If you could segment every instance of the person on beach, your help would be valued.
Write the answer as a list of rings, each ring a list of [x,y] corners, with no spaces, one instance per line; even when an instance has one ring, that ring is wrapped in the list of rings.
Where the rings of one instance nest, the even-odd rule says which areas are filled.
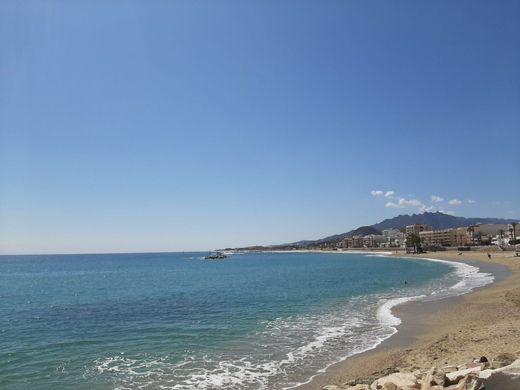
[[[491,259],[491,254],[489,253],[487,253],[488,259]]]

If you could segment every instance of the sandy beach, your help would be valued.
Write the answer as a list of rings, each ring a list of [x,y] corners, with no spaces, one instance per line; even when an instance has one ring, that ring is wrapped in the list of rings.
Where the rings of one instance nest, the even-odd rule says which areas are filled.
[[[431,302],[410,302],[394,308],[393,313],[402,319],[402,324],[398,326],[398,332],[374,349],[352,357],[332,366],[307,384],[298,387],[299,390],[314,390],[321,389],[326,385],[340,385],[352,380],[368,382],[392,372],[425,369],[435,366],[455,365],[471,361],[482,356],[495,356],[501,353],[518,353],[520,349],[520,257],[515,257],[515,252],[492,252],[489,260],[486,252],[464,252],[461,256],[455,251],[446,251],[412,256],[464,262],[478,266],[486,272],[492,271],[495,276],[495,283],[462,296]]]

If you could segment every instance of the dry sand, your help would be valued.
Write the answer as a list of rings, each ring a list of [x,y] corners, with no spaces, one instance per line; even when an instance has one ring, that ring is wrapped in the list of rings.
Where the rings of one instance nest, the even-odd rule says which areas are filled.
[[[516,353],[520,351],[520,257],[515,257],[514,252],[493,252],[490,261],[486,252],[465,252],[459,256],[458,252],[448,251],[415,256],[466,262],[479,265],[484,271],[492,269],[497,278],[495,283],[462,296],[435,302],[411,302],[394,308],[393,312],[403,321],[398,327],[398,333],[387,340],[375,349],[352,357],[329,368],[325,373],[314,378],[310,383],[300,386],[298,390],[317,390],[328,384],[339,385],[352,380],[363,381],[367,383],[390,372],[401,371],[412,371],[418,368],[429,368],[433,366],[460,365],[483,355],[491,357],[503,352]]]

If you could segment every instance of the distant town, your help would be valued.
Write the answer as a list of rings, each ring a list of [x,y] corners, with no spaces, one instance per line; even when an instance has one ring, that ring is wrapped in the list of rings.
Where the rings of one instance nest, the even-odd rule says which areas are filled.
[[[464,227],[441,229],[434,230],[432,226],[425,224],[418,224],[408,225],[400,229],[392,228],[383,230],[381,234],[371,234],[363,236],[357,236],[347,237],[338,242],[323,243],[322,248],[403,248],[413,248],[416,250],[441,250],[446,247],[487,246],[492,245],[502,247],[511,246],[517,244],[516,233],[517,222],[511,224],[478,224]]]
[[[434,223],[441,226],[448,224],[462,224],[466,222],[478,220],[486,221],[490,220],[497,221],[497,219],[483,218],[473,219],[449,216],[441,213],[426,213],[417,215],[396,217],[371,226],[364,226],[347,233],[313,241],[303,241],[287,244],[268,246],[256,246],[233,249],[252,250],[296,250],[300,249],[315,250],[375,249],[376,248],[405,250],[411,252],[436,251],[449,249],[467,250],[479,248],[505,250],[520,250],[520,241],[517,237],[517,227],[519,223],[512,220],[500,220],[505,223],[487,223],[483,222],[467,224],[467,226],[459,226],[444,228],[437,228],[431,225]],[[424,223],[413,223],[398,227],[388,227],[380,230],[376,227],[391,225],[398,225],[402,220],[431,219],[432,224]]]

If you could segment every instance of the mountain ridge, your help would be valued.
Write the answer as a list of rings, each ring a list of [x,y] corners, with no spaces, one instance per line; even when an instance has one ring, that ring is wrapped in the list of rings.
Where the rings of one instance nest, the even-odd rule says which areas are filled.
[[[517,219],[491,218],[487,217],[473,217],[471,218],[455,216],[438,212],[425,212],[421,214],[406,214],[386,219],[378,223],[367,226],[362,226],[344,233],[337,234],[314,240],[303,240],[287,244],[275,245],[271,247],[280,247],[293,246],[302,247],[330,242],[335,242],[340,241],[347,237],[351,237],[355,235],[381,234],[382,230],[393,228],[398,229],[403,228],[408,225],[417,224],[426,224],[431,226],[435,229],[443,229],[470,226],[479,223],[502,224],[507,224],[520,221]]]

